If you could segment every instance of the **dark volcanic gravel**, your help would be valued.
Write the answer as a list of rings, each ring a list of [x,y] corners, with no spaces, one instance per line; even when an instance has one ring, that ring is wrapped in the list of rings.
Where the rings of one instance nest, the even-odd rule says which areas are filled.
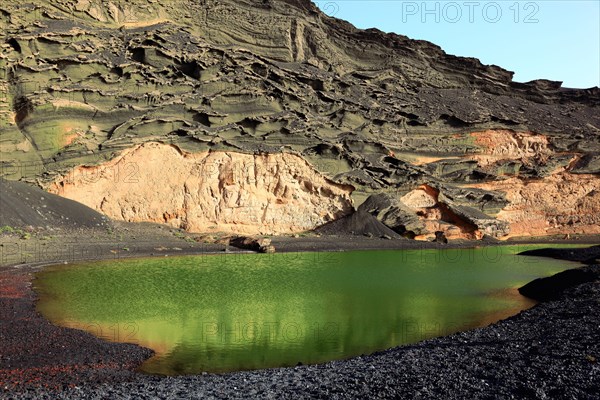
[[[520,253],[520,255],[539,256],[579,262],[590,264],[598,263],[600,259],[600,244],[583,249],[563,248],[547,248],[531,250]]]
[[[15,269],[0,272],[0,312],[2,324],[0,331],[0,396],[6,396],[9,391],[32,393],[31,389],[41,388],[60,389],[88,383],[111,382],[132,379],[139,375],[131,371],[138,366],[140,361],[154,354],[151,350],[128,344],[108,343],[80,330],[62,328],[52,324],[34,310],[35,293],[31,289],[32,274]]]
[[[0,379],[3,388],[12,385],[18,373],[25,371],[28,382],[21,382],[10,391],[0,392],[0,396],[8,398],[306,398],[472,398],[598,399],[600,391],[600,283],[596,281],[567,289],[558,300],[544,303],[491,326],[393,349],[371,355],[319,365],[224,374],[175,377],[148,376],[131,372],[132,365],[150,353],[136,346],[104,343],[80,332],[51,326],[33,312],[31,291],[25,286],[24,297],[18,293],[19,279],[26,283],[30,279],[22,273],[15,272],[16,279],[13,304],[7,300],[11,294],[3,281],[2,310],[3,329]],[[22,350],[24,341],[32,341],[30,354],[25,357],[15,355],[23,364],[21,369],[9,369],[10,361],[5,354],[5,343]],[[4,321],[14,318],[4,312],[16,314],[19,325],[8,325],[12,332],[25,334],[16,340],[5,336]],[[69,364],[68,368],[62,371],[60,366]],[[40,339],[44,345],[34,347]],[[60,346],[67,346],[61,353]],[[3,307],[12,304],[8,310]]]
[[[571,269],[558,273],[550,277],[540,278],[530,282],[519,289],[520,294],[538,301],[543,301],[556,300],[560,298],[565,290],[584,283],[600,281],[600,265],[591,265],[579,268]]]

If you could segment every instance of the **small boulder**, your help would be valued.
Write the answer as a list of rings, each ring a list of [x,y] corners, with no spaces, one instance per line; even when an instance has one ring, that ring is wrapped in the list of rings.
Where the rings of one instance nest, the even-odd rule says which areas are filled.
[[[230,239],[229,244],[232,246],[261,253],[275,253],[275,247],[271,243],[271,239],[267,238],[257,238],[251,237],[239,236]]]
[[[434,242],[446,244],[448,243],[448,240],[443,231],[436,231],[435,234],[435,238],[433,239],[433,243]]]

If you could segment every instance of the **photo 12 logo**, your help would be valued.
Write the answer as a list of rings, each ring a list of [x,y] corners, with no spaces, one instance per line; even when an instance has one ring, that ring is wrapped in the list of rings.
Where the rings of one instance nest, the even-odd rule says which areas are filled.
[[[340,8],[338,3],[337,2],[327,1],[318,1],[314,2],[317,7],[323,11],[327,16],[331,17],[335,17],[339,12]]]
[[[428,1],[426,2],[402,2],[401,10],[403,23],[415,22],[418,21],[422,23],[457,23],[461,22],[476,23],[482,22],[491,23],[497,23],[503,20],[509,20],[515,23],[539,23],[538,15],[540,10],[538,2],[488,2],[468,1],[464,2],[442,1]]]

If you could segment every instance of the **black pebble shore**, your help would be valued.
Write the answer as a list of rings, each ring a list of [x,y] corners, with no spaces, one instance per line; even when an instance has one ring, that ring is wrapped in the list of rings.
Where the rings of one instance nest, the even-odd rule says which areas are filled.
[[[563,290],[556,300],[542,303],[517,315],[490,326],[392,349],[366,356],[316,365],[223,374],[207,374],[192,376],[168,377],[135,374],[124,381],[96,383],[88,382],[59,391],[41,388],[32,388],[15,393],[0,392],[2,398],[160,398],[164,399],[187,398],[290,398],[333,398],[494,399],[600,399],[600,282],[596,279]],[[600,275],[600,265],[588,266],[596,278]]]

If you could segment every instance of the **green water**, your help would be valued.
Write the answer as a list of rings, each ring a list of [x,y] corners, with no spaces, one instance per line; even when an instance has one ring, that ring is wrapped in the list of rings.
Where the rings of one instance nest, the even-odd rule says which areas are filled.
[[[163,374],[187,374],[205,371],[230,371],[323,362],[363,354],[491,323],[533,305],[514,290],[532,279],[552,274],[576,265],[562,261],[519,256],[514,254],[536,246],[506,246],[456,250],[363,251],[332,253],[244,254],[213,255],[104,261],[75,265],[51,267],[38,274],[35,285],[40,297],[38,309],[55,324],[86,330],[108,340],[137,343],[155,350],[157,354],[142,366],[144,372]]]

